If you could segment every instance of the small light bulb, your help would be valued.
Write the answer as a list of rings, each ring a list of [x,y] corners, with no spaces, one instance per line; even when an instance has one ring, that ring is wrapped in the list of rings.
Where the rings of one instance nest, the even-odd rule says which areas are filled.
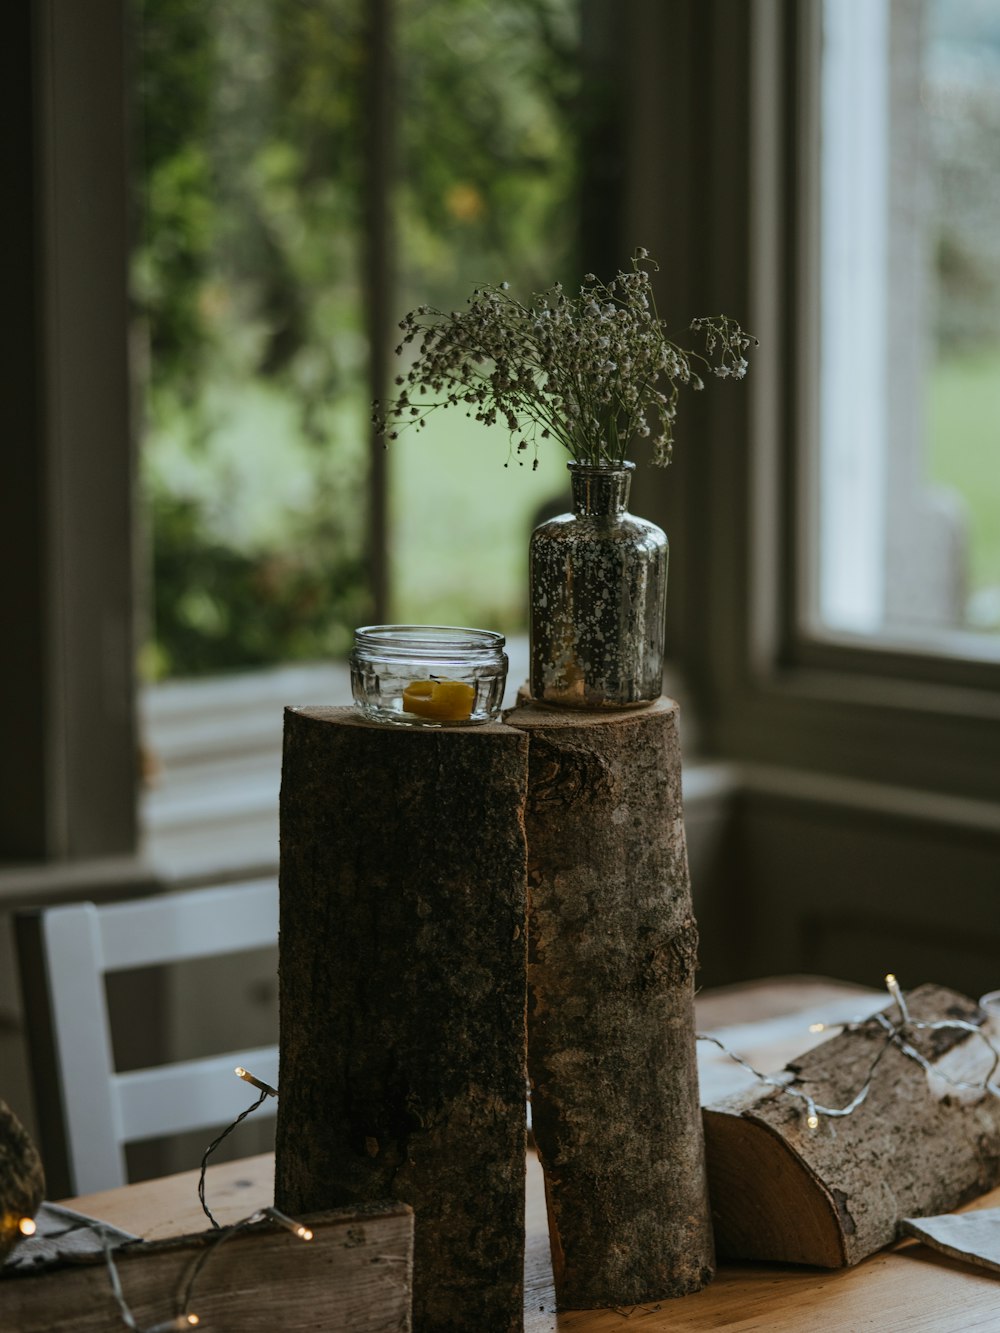
[[[815,1113],[811,1113],[807,1118],[807,1124],[810,1130],[816,1130],[819,1125],[819,1118]]]
[[[29,1217],[21,1217],[18,1223],[18,1228],[21,1234],[26,1237],[34,1235],[37,1229],[35,1221]]]
[[[826,1030],[826,1024],[821,1022],[817,1022],[809,1025],[809,1033],[819,1033]]]
[[[276,1098],[278,1097],[278,1091],[270,1085],[254,1076],[251,1072],[241,1066],[236,1066],[233,1072],[241,1079],[255,1087],[260,1091]]]
[[[904,1019],[908,1019],[904,996],[895,975],[890,973],[885,977],[885,983],[889,991],[903,1015]]]
[[[196,1326],[200,1323],[200,1319],[198,1315],[190,1312],[186,1317],[187,1324],[190,1326]]]
[[[313,1232],[307,1227],[286,1215],[274,1207],[270,1207],[265,1210],[266,1216],[280,1225],[303,1241],[313,1240]]]

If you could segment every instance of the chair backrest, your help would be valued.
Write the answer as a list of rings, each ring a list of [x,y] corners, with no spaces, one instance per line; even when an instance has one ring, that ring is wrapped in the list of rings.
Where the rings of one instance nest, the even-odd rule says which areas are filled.
[[[15,924],[40,1143],[51,1198],[112,1188],[127,1181],[125,1146],[129,1142],[229,1124],[257,1093],[233,1075],[238,1064],[276,1088],[278,1079],[278,1050],[273,1046],[123,1072],[115,1070],[105,979],[106,973],[237,953],[276,944],[278,933],[278,886],[273,878],[105,904],[82,903],[17,914]],[[275,1099],[268,1096],[257,1114],[275,1113]]]

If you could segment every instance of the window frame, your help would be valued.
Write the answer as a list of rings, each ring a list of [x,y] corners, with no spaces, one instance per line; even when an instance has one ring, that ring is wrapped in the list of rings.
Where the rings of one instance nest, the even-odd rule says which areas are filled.
[[[765,368],[769,384],[750,386],[754,403],[750,434],[752,484],[757,494],[769,487],[779,519],[769,552],[766,534],[748,523],[752,574],[749,670],[739,699],[729,701],[728,735],[739,736],[742,729],[735,714],[740,702],[752,712],[758,745],[796,762],[823,763],[862,778],[987,799],[1000,796],[1000,670],[996,663],[923,651],[903,651],[886,635],[859,640],[807,629],[806,601],[812,545],[807,455],[817,450],[819,377],[819,192],[821,1],[776,4],[766,0],[754,7],[752,41],[755,54],[751,112],[754,138],[750,171],[784,139],[780,159],[787,164],[781,204],[793,262],[784,269],[759,207],[750,227],[754,242],[750,260],[759,330],[777,346],[777,320],[785,317],[794,349],[794,386],[782,385],[780,365],[772,358]],[[784,53],[784,77],[772,83],[762,64],[769,46]],[[781,566],[782,553],[790,553],[792,570],[786,578],[763,575]],[[768,287],[782,294],[767,312]],[[773,727],[785,734],[780,742],[767,739]]]
[[[127,144],[123,0],[96,0],[84,7],[52,0],[13,0],[5,58],[5,93],[17,106],[8,123],[23,127],[12,139],[15,206],[4,212],[5,253],[17,258],[7,323],[16,340],[5,362],[10,378],[5,399],[14,441],[13,483],[5,488],[0,539],[15,595],[4,601],[7,626],[4,672],[10,728],[0,759],[0,864],[133,856],[135,850],[137,754],[133,665],[133,458],[127,366],[128,316],[126,285],[127,197],[125,167]]]
[[[679,89],[674,124],[641,124],[645,155],[659,154],[672,179],[671,206],[685,215],[669,221],[641,201],[623,219],[629,234],[652,235],[664,255],[663,235],[680,232],[690,245],[683,274],[668,277],[662,307],[686,312],[720,308],[738,316],[761,340],[743,385],[713,384],[690,413],[671,473],[649,485],[647,509],[679,543],[668,604],[669,635],[674,656],[696,708],[702,747],[713,756],[979,800],[1000,800],[1000,664],[900,649],[887,640],[855,641],[809,633],[803,614],[810,560],[808,450],[814,447],[818,425],[818,288],[819,0],[755,0],[743,7],[720,0],[677,0],[663,16],[662,48],[693,54]]]

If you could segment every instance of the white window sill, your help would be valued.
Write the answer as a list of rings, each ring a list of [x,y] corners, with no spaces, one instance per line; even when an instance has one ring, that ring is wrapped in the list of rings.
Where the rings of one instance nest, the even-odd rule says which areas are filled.
[[[276,872],[278,864],[278,807],[284,706],[298,704],[350,705],[351,697],[348,665],[343,663],[297,666],[189,682],[173,682],[146,689],[141,700],[143,735],[150,775],[141,799],[142,854],[157,877],[173,885]],[[724,797],[732,790],[733,775],[725,765],[687,765],[684,776],[687,804]],[[528,640],[523,636],[507,642],[510,665],[504,706],[514,706],[517,690],[528,676]]]
[[[265,671],[186,682],[171,682],[144,690],[141,701],[142,729],[149,776],[140,807],[144,858],[161,878],[172,884],[272,872],[278,866],[278,807],[284,706],[300,704],[350,705],[351,693],[347,664],[339,663],[283,667]],[[510,665],[504,706],[512,706],[518,687],[527,677],[528,647],[526,638],[508,642]]]

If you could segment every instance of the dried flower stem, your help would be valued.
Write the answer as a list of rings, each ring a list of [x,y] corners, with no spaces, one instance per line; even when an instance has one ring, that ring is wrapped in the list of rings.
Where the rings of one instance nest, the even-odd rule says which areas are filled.
[[[524,305],[510,294],[507,282],[476,288],[464,311],[443,312],[428,306],[418,307],[402,320],[403,339],[395,351],[402,356],[407,345],[417,343],[417,354],[408,371],[395,377],[401,392],[383,410],[375,403],[373,421],[393,440],[407,427],[423,429],[430,414],[440,408],[464,406],[467,415],[490,426],[502,420],[517,454],[533,449],[536,468],[538,441],[554,437],[579,464],[620,463],[633,437],[652,437],[654,463],[670,463],[680,387],[704,388],[700,370],[722,378],[742,378],[747,368],[745,353],[755,341],[727,316],[697,318],[688,326],[703,342],[703,351],[686,350],[669,338],[656,310],[650,275],[658,266],[641,247],[632,258],[630,272],[621,272],[607,285],[588,273],[575,299],[567,296],[559,283]]]

